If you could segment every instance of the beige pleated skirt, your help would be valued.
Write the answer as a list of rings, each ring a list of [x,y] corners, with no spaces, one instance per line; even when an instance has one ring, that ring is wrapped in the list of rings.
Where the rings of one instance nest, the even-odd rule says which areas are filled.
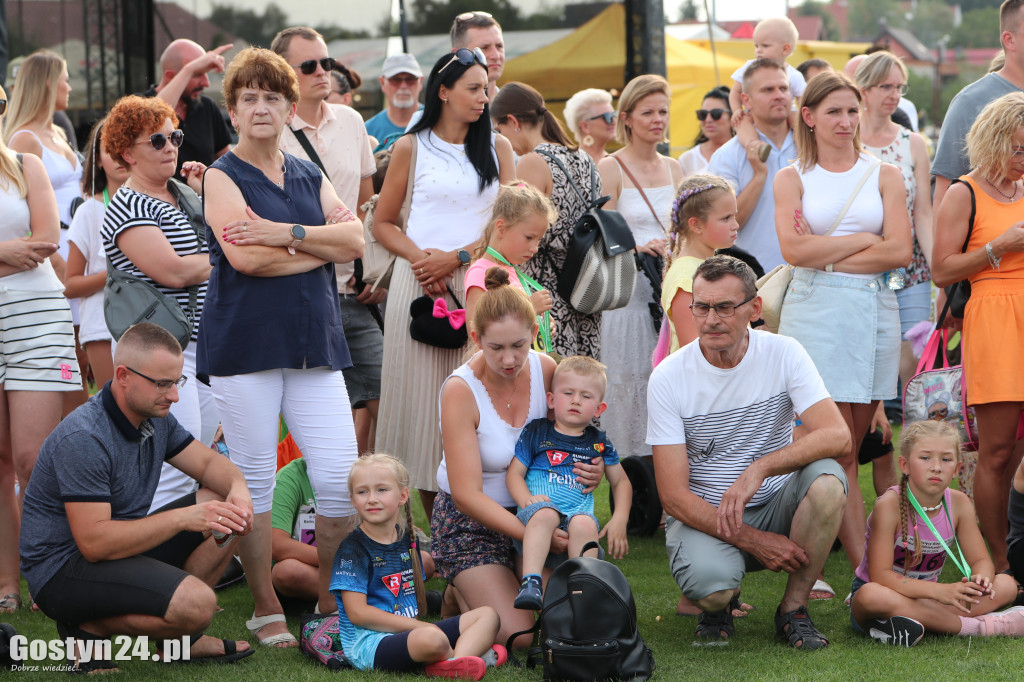
[[[386,305],[381,395],[375,450],[392,455],[403,461],[410,472],[410,488],[437,491],[436,473],[442,457],[442,446],[439,422],[438,396],[444,381],[463,360],[466,349],[442,349],[412,340],[409,334],[410,315],[409,310],[412,301],[424,293],[413,274],[409,261],[398,257],[395,265]],[[464,306],[464,278],[467,268],[463,265],[454,271],[447,282]]]

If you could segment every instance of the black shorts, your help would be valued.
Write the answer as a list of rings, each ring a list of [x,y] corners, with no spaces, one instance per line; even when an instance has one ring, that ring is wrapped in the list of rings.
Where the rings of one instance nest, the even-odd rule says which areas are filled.
[[[414,661],[409,654],[407,641],[411,630],[388,636],[380,641],[374,655],[374,669],[395,672],[407,672],[419,670],[425,664]],[[453,650],[460,635],[460,616],[455,616],[434,623],[447,637]]]
[[[203,539],[203,533],[182,532],[141,555],[110,561],[89,562],[78,552],[71,556],[33,598],[43,613],[58,622],[75,626],[88,621],[129,614],[164,616],[176,589],[189,574],[180,568]],[[153,513],[195,504],[195,493],[172,502]]]

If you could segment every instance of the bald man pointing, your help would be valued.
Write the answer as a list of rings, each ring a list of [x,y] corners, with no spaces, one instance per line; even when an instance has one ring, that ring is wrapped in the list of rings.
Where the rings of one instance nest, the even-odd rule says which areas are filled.
[[[185,134],[183,143],[179,150],[177,162],[178,171],[185,161],[198,161],[208,166],[217,158],[227,152],[231,141],[230,131],[216,103],[201,93],[211,84],[206,74],[212,71],[223,72],[225,67],[223,53],[232,48],[233,44],[226,44],[207,51],[191,40],[179,39],[171,42],[160,57],[161,81],[146,92],[143,96],[158,96],[173,107],[179,120],[178,126]]]

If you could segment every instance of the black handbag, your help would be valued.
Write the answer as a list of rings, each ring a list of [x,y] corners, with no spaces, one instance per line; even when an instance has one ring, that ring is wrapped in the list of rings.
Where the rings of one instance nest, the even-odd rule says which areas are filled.
[[[971,294],[971,284],[968,279],[964,279],[944,288],[947,299],[946,307],[950,315],[956,319],[963,319],[966,306]],[[976,213],[976,200],[972,185],[958,178],[950,184],[963,183],[970,194],[971,202],[971,207],[968,232],[960,253],[966,252],[974,228]],[[941,317],[944,317],[945,310]],[[941,318],[939,324],[941,325]]]
[[[601,208],[611,197],[598,197],[596,192],[597,180],[595,168],[591,163],[591,191],[589,199],[576,183],[564,165],[557,157],[543,150],[537,151],[558,167],[587,207],[574,225],[572,238],[568,246],[565,261],[560,264],[556,292],[580,313],[589,314],[623,307],[628,304],[634,290],[636,275],[636,263],[630,252],[635,248],[635,240],[627,223],[619,212]]]
[[[449,310],[443,295],[436,299],[426,294],[413,300],[410,306],[410,335],[413,340],[440,348],[455,349],[464,347],[468,340],[468,335],[464,309],[452,289],[446,285],[447,290],[455,304],[456,308]]]

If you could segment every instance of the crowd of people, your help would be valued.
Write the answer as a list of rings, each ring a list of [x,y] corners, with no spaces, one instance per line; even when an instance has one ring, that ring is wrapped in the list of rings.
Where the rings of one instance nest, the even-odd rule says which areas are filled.
[[[64,639],[99,640],[121,633],[190,637],[193,658],[232,662],[255,653],[250,643],[202,636],[217,607],[213,588],[237,553],[253,597],[253,616],[245,624],[260,646],[295,647],[281,600],[298,599],[338,619],[345,656],[356,667],[478,679],[508,658],[503,643],[533,623],[551,566],[600,537],[612,558],[624,556],[632,489],[619,458],[651,457],[663,508],[666,547],[680,615],[697,615],[698,638],[729,638],[750,607],[739,599],[745,572],[765,568],[790,574],[775,616],[775,631],[793,647],[809,651],[829,645],[807,612],[810,599],[836,597],[823,567],[837,536],[856,575],[848,599],[853,629],[888,643],[911,646],[926,633],[1024,636],[1015,569],[1024,563],[1024,474],[1020,462],[1022,360],[1013,352],[1024,326],[1024,92],[1024,0],[1006,0],[999,11],[1004,63],[954,98],[931,163],[923,136],[896,121],[906,108],[906,65],[885,49],[856,57],[840,72],[820,60],[788,67],[797,32],[788,19],[767,19],[755,29],[756,52],[728,85],[708,91],[696,113],[701,133],[679,160],[663,155],[673,86],[660,75],[638,75],[618,95],[586,88],[566,102],[564,126],[529,83],[505,83],[502,27],[485,11],[459,14],[451,27],[451,48],[424,70],[410,53],[389,56],[378,78],[387,106],[366,122],[348,105],[362,78],[330,56],[323,36],[307,26],[283,29],[268,48],[250,47],[232,57],[177,39],[162,54],[158,85],[120,100],[93,128],[83,156],[54,120],[71,92],[64,59],[44,50],[25,59],[10,99],[1,99],[0,332],[0,613],[26,607],[19,579]],[[961,329],[966,401],[974,410],[979,441],[974,499],[949,487],[960,461],[961,433],[941,419],[906,426],[898,460],[875,459],[877,502],[869,518],[857,480],[863,440],[886,420],[880,402],[896,397],[918,364],[908,333],[934,319],[933,289],[965,280],[972,286]],[[635,242],[636,280],[624,307],[596,312],[577,310],[560,286],[578,222],[597,196],[626,220]],[[149,307],[115,337],[114,303],[130,281],[182,315],[180,331],[147,322]],[[434,572],[447,581],[439,623],[417,621],[416,583]],[[364,282],[364,222],[372,218],[371,238],[394,261],[385,277]],[[756,281],[764,274],[791,277],[772,331]],[[421,553],[402,511],[415,488],[429,523],[430,547]],[[610,481],[616,511],[605,527],[594,515],[592,493],[604,476]],[[205,90],[210,71],[224,71],[223,98],[237,142]],[[277,472],[281,420],[303,456]],[[955,585],[937,582],[947,555],[965,575]],[[82,659],[82,669],[113,668],[112,661]]]

